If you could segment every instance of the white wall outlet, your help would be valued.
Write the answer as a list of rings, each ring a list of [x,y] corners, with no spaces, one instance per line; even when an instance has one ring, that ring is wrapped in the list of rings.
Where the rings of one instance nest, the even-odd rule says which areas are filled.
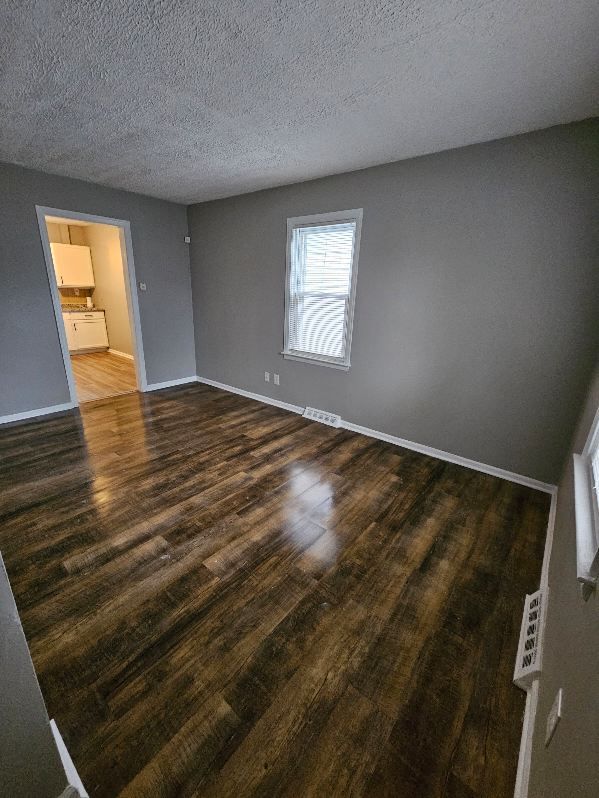
[[[79,296],[80,294],[80,290],[79,288],[75,288],[74,291],[75,296]]]
[[[280,378],[279,374],[275,373],[273,376],[273,380],[275,385],[280,385]]]
[[[264,377],[265,382],[270,382],[270,372],[266,371],[265,370]]]
[[[140,291],[146,291],[147,287],[145,282],[140,282],[138,283]]]
[[[184,243],[189,244],[191,243],[191,237],[188,235],[187,234],[184,238]]]
[[[552,706],[547,716],[546,729],[545,744],[546,748],[550,744],[562,715],[562,705],[563,691],[560,687],[556,695]]]

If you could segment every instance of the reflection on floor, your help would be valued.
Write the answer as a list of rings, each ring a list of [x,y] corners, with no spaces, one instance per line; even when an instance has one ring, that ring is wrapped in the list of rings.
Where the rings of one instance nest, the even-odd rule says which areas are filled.
[[[80,411],[0,429],[0,485],[11,486],[0,492],[0,544],[50,716],[55,718],[91,798],[278,796],[311,797],[495,798],[513,795],[525,695],[511,683],[524,595],[538,586],[550,496],[503,480],[340,429],[323,426],[286,411],[199,384],[86,404]]]
[[[136,390],[136,380],[134,364],[132,360],[106,352],[96,352],[92,353],[70,355],[73,368],[79,402],[83,402],[132,392]]]

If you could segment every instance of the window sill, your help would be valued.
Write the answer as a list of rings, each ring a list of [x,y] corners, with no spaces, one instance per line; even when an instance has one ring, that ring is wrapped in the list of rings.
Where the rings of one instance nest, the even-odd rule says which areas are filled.
[[[311,364],[333,368],[339,370],[348,371],[350,367],[350,364],[344,364],[328,361],[328,360],[315,357],[305,356],[292,352],[284,351],[280,353],[285,359]]]

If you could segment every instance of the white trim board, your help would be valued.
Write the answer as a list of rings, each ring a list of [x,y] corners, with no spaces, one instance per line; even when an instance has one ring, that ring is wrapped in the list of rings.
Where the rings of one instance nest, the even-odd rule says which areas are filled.
[[[384,433],[342,420],[340,426],[345,429],[394,444],[444,461],[459,465],[493,476],[547,493],[554,493],[557,486],[522,475],[504,469],[489,465],[441,450]]]
[[[89,798],[88,794],[84,787],[74,764],[54,719],[51,719],[50,726],[54,739],[68,783],[66,790],[62,794],[60,798],[66,795],[78,796],[81,798]]]
[[[548,586],[550,562],[552,551],[557,503],[558,489],[556,486],[552,492],[551,501],[548,520],[544,553],[540,584],[542,590]],[[547,614],[546,609],[543,615],[543,619],[546,620]]]
[[[494,476],[544,492],[554,494],[556,486],[538,480],[443,451],[355,424],[341,420],[339,427],[351,431],[391,443],[408,449]],[[258,394],[210,379],[198,376],[198,382],[209,385],[296,413],[303,414],[305,407],[285,402],[263,395]]]
[[[301,406],[288,403],[267,396],[254,393],[203,377],[196,377],[199,383],[205,384],[258,401],[284,409],[297,414],[303,414],[305,408]]]
[[[133,345],[137,387],[143,393],[147,387],[145,360],[142,337],[141,325],[130,222],[125,220],[68,210],[36,205],[35,207],[52,302],[71,403],[75,406],[79,404],[62,315],[59,293],[55,273],[46,222],[46,216],[113,226],[119,229],[120,242],[124,273],[126,300]]]
[[[63,404],[12,414],[4,416],[0,416],[0,425],[61,412],[78,407],[78,403],[69,402]],[[170,381],[146,385],[145,391],[150,392],[171,387],[198,382],[197,376],[191,376]],[[246,394],[252,398],[260,398],[256,395]],[[125,357],[131,357],[128,355],[122,355]],[[219,384],[215,387],[222,387]]]
[[[0,424],[5,424],[33,418],[40,417],[51,414],[63,412],[77,407],[77,404],[72,402],[68,402],[62,404],[40,408],[23,412],[0,416]]]
[[[146,385],[146,392],[150,392],[167,388],[198,382],[198,377],[195,375],[173,380],[150,384]]]
[[[539,680],[535,679],[527,692],[525,709],[523,721],[523,728],[519,753],[518,765],[514,793],[514,798],[527,798],[528,792],[530,774],[532,750],[532,744],[538,703],[539,691]]]
[[[523,722],[514,798],[527,798],[528,792],[532,752],[532,744],[539,697],[540,679],[535,679],[527,692],[526,705]],[[540,638],[544,646],[549,600],[548,583],[550,562],[553,543],[558,491],[557,486],[552,493],[546,536],[540,586],[547,596],[544,610],[542,614],[542,628],[540,632]]]
[[[355,209],[296,217],[288,217],[287,223],[285,298],[285,319],[283,357],[292,360],[346,370],[350,369],[351,347],[356,292],[363,209]],[[327,356],[302,352],[290,348],[290,329],[292,258],[292,243],[294,230],[318,225],[337,224],[346,222],[355,223],[350,278],[350,289],[345,314],[345,331],[344,354],[343,359],[332,359]]]
[[[111,348],[110,349],[109,347],[108,352],[114,355],[134,361],[134,356]]]
[[[58,798],[81,798],[79,791],[72,785],[68,785]]]

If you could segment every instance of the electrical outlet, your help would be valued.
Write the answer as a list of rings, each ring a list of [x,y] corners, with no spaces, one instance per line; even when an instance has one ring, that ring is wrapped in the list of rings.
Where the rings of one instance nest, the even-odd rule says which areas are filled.
[[[280,385],[280,378],[279,374],[275,373],[273,376],[273,380],[275,385]]]
[[[562,715],[562,705],[563,691],[560,687],[556,695],[552,706],[547,716],[546,729],[545,744],[546,748],[550,744]]]
[[[270,382],[270,372],[266,371],[265,370],[264,377],[265,382]]]
[[[140,291],[146,291],[147,287],[145,282],[140,282],[138,283]]]
[[[191,238],[189,235],[185,235],[187,236],[184,236],[184,243],[189,244],[191,243]]]

